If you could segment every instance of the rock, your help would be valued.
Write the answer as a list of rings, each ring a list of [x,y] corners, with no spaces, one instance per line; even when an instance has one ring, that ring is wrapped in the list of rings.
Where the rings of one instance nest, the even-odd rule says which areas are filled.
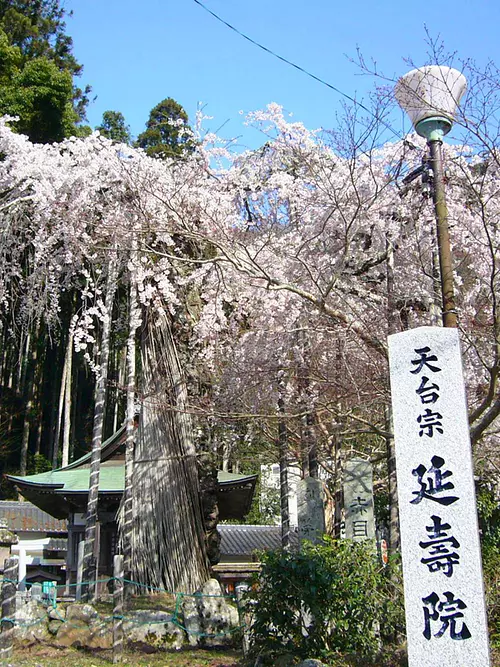
[[[86,644],[87,648],[98,649],[111,649],[113,646],[113,622],[108,620],[104,621],[104,620],[92,624],[90,627],[90,636]]]
[[[319,660],[315,659],[307,659],[295,666],[298,667],[327,667],[327,665]]]
[[[52,620],[62,621],[66,620],[66,610],[62,607],[59,606],[55,608],[51,607],[48,610],[48,618]]]
[[[139,642],[151,645],[157,648],[164,649],[181,649],[185,642],[186,636],[182,629],[172,622],[172,615],[166,612],[141,610],[128,612],[124,621],[124,633],[128,642]]]
[[[58,633],[59,629],[63,623],[63,621],[61,620],[50,620],[48,624],[48,630],[50,634],[55,635]]]
[[[91,605],[87,604],[69,604],[66,610],[66,621],[76,622],[89,623],[98,619],[98,613]]]
[[[227,597],[223,596],[220,584],[214,579],[209,579],[195,595],[183,597],[182,604],[183,625],[188,635],[188,641],[191,646],[208,647],[226,645],[232,645],[235,640],[234,636],[239,626],[239,618],[236,606],[230,603]]]
[[[78,620],[73,620],[62,624],[60,627],[56,636],[57,643],[63,646],[68,646],[80,647],[87,646],[91,636],[91,632],[88,623]]]
[[[16,610],[15,616],[16,622],[14,633],[15,641],[22,645],[39,640],[48,640],[49,636],[46,609],[40,604],[35,601],[30,601],[19,606]]]

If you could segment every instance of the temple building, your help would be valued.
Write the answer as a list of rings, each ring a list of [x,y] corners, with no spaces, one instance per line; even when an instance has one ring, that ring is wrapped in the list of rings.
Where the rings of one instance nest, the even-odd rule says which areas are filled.
[[[77,579],[78,543],[84,539],[85,521],[89,485],[91,452],[63,468],[28,476],[7,476],[17,487],[23,497],[55,519],[67,521],[66,582],[73,585]],[[117,514],[124,488],[125,478],[125,449],[126,431],[124,426],[102,444],[99,484],[98,523],[98,576],[109,576],[112,571],[112,561],[117,549]],[[220,520],[241,520],[249,512],[258,475],[242,475],[219,471],[218,476],[217,496]],[[26,562],[20,564],[20,571],[26,571]]]

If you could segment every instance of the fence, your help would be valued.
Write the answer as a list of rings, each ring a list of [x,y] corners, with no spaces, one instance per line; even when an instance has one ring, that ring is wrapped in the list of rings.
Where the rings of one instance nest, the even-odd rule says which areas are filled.
[[[211,638],[223,637],[241,631],[245,634],[243,603],[240,595],[209,595],[200,593],[170,592],[166,590],[124,578],[123,565],[123,555],[114,556],[113,576],[92,583],[97,584],[113,584],[113,610],[111,616],[101,619],[103,623],[113,621],[112,639],[113,664],[122,661],[124,645],[124,621],[138,625],[164,624],[170,622],[188,635]],[[186,598],[220,598],[229,599],[236,603],[241,624],[224,632],[208,633],[187,628],[182,621],[182,601]],[[43,617],[31,623],[24,623],[16,619],[18,561],[15,557],[5,560],[2,590],[2,616],[0,620],[0,661],[11,657],[13,649],[15,626],[34,626],[44,621]],[[126,615],[124,604],[125,585],[133,587],[138,591],[143,590],[148,593],[164,593],[172,596],[175,601],[174,608],[169,618],[156,621],[150,619],[142,623]],[[50,586],[41,587],[40,596],[47,605],[52,607],[54,615],[63,623],[71,623],[57,612],[57,588],[66,588],[65,584],[58,586],[54,583]],[[79,582],[69,585],[75,587],[86,586],[89,582]]]

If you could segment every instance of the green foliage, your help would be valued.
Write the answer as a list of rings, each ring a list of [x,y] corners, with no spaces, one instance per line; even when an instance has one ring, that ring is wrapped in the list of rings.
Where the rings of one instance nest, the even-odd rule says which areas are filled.
[[[262,495],[261,490],[262,486],[260,476],[257,484],[251,507],[249,513],[245,516],[244,523],[252,525],[272,525],[280,515],[280,493],[279,489],[266,489]]]
[[[255,603],[251,636],[254,649],[273,660],[280,654],[288,653],[301,658],[309,657],[328,658],[340,653],[355,653],[361,656],[372,656],[379,648],[380,640],[388,639],[403,627],[403,611],[400,587],[394,585],[394,570],[382,567],[371,544],[357,543],[346,540],[336,541],[326,537],[323,544],[305,546],[300,553],[277,551],[264,554],[261,573],[256,578],[256,590],[249,595]],[[384,635],[379,637],[378,630]]]
[[[129,144],[131,141],[130,127],[126,125],[124,116],[121,112],[113,111],[104,111],[101,125],[96,128],[103,136],[116,142]]]
[[[54,63],[44,58],[40,58],[27,63],[24,68],[16,73],[8,84],[0,87],[0,112],[19,117],[15,125],[16,129],[20,132],[28,135],[33,142],[42,143],[62,140],[65,136],[70,136],[78,120],[72,104],[73,88],[71,75],[67,72],[58,70]]]
[[[59,5],[59,0],[0,0],[0,114],[18,115],[19,121],[12,126],[18,131],[28,135],[33,142],[44,143],[58,141],[71,135],[87,133],[78,125],[85,117],[89,88],[83,90],[74,85],[73,76],[81,73],[82,68],[72,54],[72,39],[65,34],[64,11]]]
[[[13,46],[18,48],[25,62],[42,57],[49,59],[61,70],[68,71],[72,74],[79,74],[82,68],[72,54],[72,39],[65,32],[66,25],[64,21],[65,11],[59,4],[59,0],[0,0],[0,26]]]
[[[52,470],[52,465],[50,461],[42,454],[38,453],[34,454],[28,453],[27,472],[29,474],[36,474],[46,472]]]
[[[136,144],[139,147],[144,149],[148,155],[163,158],[180,156],[194,149],[194,144],[188,122],[188,117],[182,106],[171,98],[166,98],[152,109],[145,131],[139,135]]]
[[[500,648],[500,507],[493,491],[484,485],[479,488],[477,496],[477,502],[482,548],[483,571],[485,584],[490,636],[493,645]]]

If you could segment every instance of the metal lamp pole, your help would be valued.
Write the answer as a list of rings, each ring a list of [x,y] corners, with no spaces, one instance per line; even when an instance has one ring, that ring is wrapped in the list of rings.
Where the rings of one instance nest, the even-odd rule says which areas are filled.
[[[448,220],[448,212],[446,200],[442,154],[442,138],[428,138],[428,145],[430,153],[430,164],[433,174],[433,198],[437,227],[437,235],[441,283],[442,301],[442,318],[444,327],[457,327],[457,318],[455,304],[452,260]],[[438,131],[431,134],[439,134]]]
[[[442,153],[443,137],[451,130],[454,114],[467,85],[465,77],[458,71],[448,67],[428,66],[410,72],[399,80],[395,90],[395,95],[402,108],[408,113],[418,134],[426,139],[430,154],[430,164],[433,174],[433,199],[436,218],[442,300],[442,318],[444,327],[457,327],[457,318],[455,306],[453,272],[448,220],[448,211],[446,202]]]

